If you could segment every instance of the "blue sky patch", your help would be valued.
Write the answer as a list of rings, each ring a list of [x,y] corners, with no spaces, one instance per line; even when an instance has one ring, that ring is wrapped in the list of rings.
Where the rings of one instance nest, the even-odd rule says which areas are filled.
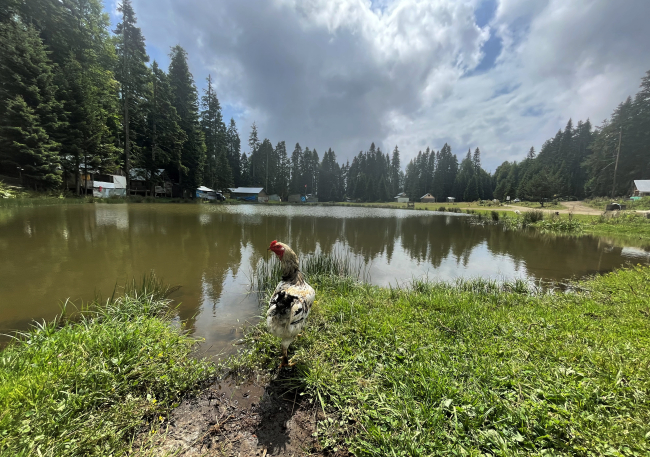
[[[492,19],[495,15],[498,5],[497,0],[485,0],[475,9],[475,20],[477,25],[482,28],[488,24]]]

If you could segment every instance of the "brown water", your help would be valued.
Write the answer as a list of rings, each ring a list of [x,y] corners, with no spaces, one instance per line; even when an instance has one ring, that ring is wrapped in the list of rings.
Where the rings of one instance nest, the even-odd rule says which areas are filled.
[[[171,297],[181,302],[180,313],[195,334],[206,339],[205,349],[209,353],[228,351],[245,321],[254,322],[262,311],[254,296],[247,294],[251,269],[259,259],[268,255],[266,249],[273,239],[287,242],[300,254],[337,250],[350,253],[359,260],[368,263],[371,282],[383,285],[401,283],[424,276],[430,279],[452,280],[456,278],[487,277],[498,279],[522,278],[558,281],[616,269],[627,263],[650,263],[650,253],[634,248],[619,248],[592,237],[573,238],[542,236],[531,233],[507,232],[498,226],[476,226],[469,224],[467,217],[429,212],[370,208],[245,205],[230,206],[189,204],[89,204],[0,210],[0,333],[27,328],[33,319],[50,319],[60,311],[60,303],[66,299],[89,300],[97,295],[110,296],[115,286],[153,270],[169,284],[183,286]]]

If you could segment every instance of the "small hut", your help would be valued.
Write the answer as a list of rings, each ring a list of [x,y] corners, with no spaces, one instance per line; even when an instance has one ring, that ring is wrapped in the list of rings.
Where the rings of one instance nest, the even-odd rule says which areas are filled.
[[[650,180],[634,180],[634,196],[642,197],[646,196],[650,196]]]
[[[239,187],[237,188],[229,188],[230,192],[231,198],[238,200],[257,202],[268,202],[268,196],[263,188],[243,187]]]
[[[436,201],[435,197],[430,194],[431,193],[427,193],[421,197],[420,200],[423,203],[435,203]]]
[[[407,195],[403,192],[394,197],[394,198],[397,203],[408,203],[409,201],[409,199]]]
[[[447,197],[447,199],[448,203],[453,204],[455,204],[455,197]]]

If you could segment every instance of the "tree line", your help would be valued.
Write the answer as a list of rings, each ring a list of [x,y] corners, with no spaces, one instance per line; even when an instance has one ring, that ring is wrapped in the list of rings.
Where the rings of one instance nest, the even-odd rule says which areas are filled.
[[[572,122],[543,144],[538,155],[532,147],[523,161],[502,163],[491,175],[482,167],[480,149],[469,150],[460,162],[447,143],[438,152],[430,148],[420,152],[402,169],[399,148],[385,154],[374,144],[345,163],[338,163],[335,152],[328,148],[321,158],[316,150],[296,144],[291,152],[283,140],[273,145],[267,137],[261,141],[254,123],[244,153],[235,121],[225,122],[211,75],[206,78],[206,87],[200,95],[188,65],[188,54],[179,44],[170,49],[170,64],[166,70],[150,59],[130,0],[123,0],[118,9],[121,19],[113,31],[100,0],[0,0],[0,171],[11,175],[19,171],[25,182],[38,189],[56,189],[68,186],[81,193],[80,171],[102,174],[124,172],[128,180],[137,175],[151,191],[165,177],[191,193],[200,184],[220,190],[233,186],[259,186],[284,198],[295,193],[316,195],[323,201],[388,201],[403,191],[414,201],[429,193],[441,202],[452,196],[458,201],[513,197],[537,200],[629,193],[633,179],[650,179],[650,71],[642,80],[640,92],[619,105],[610,118],[594,129],[589,121]]]
[[[190,70],[186,51],[178,45],[170,49],[170,67],[165,71],[154,61],[150,63],[143,36],[130,0],[125,0],[117,7],[122,19],[111,33],[109,20],[100,0],[3,0],[0,8],[0,170],[11,175],[19,170],[25,182],[37,189],[56,189],[72,182],[78,194],[82,185],[80,173],[105,174],[123,172],[129,182],[133,177],[144,181],[151,190],[164,176],[188,190],[204,185],[224,187],[234,184],[230,162],[239,162],[239,138],[234,120],[226,127],[210,75],[204,93],[200,98]]]

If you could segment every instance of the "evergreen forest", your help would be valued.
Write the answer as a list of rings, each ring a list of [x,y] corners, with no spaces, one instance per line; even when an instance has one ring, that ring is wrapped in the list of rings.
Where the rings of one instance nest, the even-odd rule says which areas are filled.
[[[147,56],[146,43],[130,0],[124,0],[119,4],[120,22],[113,28],[100,0],[0,0],[0,175],[20,176],[26,186],[42,191],[65,190],[78,194],[83,192],[82,174],[124,174],[128,182],[138,175],[150,189],[167,179],[192,196],[194,188],[202,185],[219,190],[235,186],[259,186],[286,199],[289,194],[314,194],[322,201],[389,201],[403,191],[414,201],[429,192],[438,202],[454,196],[457,201],[516,198],[534,201],[559,198],[580,199],[588,197],[630,194],[633,179],[650,179],[650,71],[642,78],[639,93],[621,103],[607,120],[594,128],[589,119],[575,123],[571,120],[536,152],[533,146],[521,162],[504,162],[491,174],[482,167],[480,149],[468,150],[460,160],[447,143],[438,150],[427,148],[402,167],[399,147],[385,153],[372,142],[368,150],[359,152],[350,162],[339,163],[332,148],[320,154],[317,149],[261,139],[254,123],[243,146],[234,119],[225,120],[211,75],[205,75],[206,87],[200,94],[188,64],[188,54],[179,44],[170,49],[170,64],[166,70]]]

